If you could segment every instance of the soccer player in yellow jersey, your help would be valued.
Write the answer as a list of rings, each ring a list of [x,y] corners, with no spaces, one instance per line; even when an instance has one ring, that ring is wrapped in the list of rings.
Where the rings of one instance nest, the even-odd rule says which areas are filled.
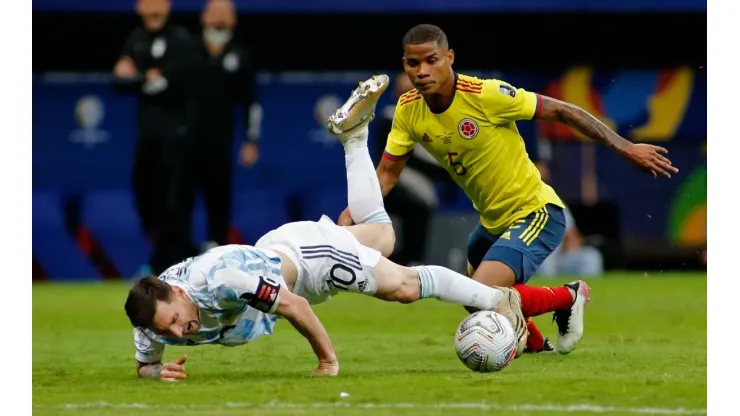
[[[522,312],[527,317],[553,311],[559,328],[558,352],[569,353],[583,335],[583,311],[588,298],[589,287],[582,280],[557,288],[538,288],[525,285],[540,265],[561,242],[565,229],[563,203],[553,189],[541,180],[539,172],[527,154],[515,122],[522,120],[545,120],[565,123],[591,138],[599,141],[639,168],[654,176],[670,176],[678,171],[664,155],[667,151],[660,147],[629,142],[582,109],[564,102],[514,87],[500,80],[470,77],[453,71],[455,54],[449,47],[447,37],[439,27],[424,24],[408,30],[403,40],[403,66],[415,89],[401,96],[396,106],[393,128],[389,135],[384,156],[377,169],[383,195],[387,194],[397,182],[406,160],[418,143],[430,152],[465,192],[480,215],[480,225],[470,234],[467,255],[472,278],[490,286],[514,287],[521,296]],[[530,320],[528,350],[540,350],[545,340]],[[345,210],[338,223],[345,226],[352,220]]]

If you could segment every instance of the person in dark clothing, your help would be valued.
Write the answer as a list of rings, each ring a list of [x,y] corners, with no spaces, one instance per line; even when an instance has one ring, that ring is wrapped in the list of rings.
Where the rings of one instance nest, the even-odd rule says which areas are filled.
[[[258,161],[259,153],[258,143],[260,136],[261,108],[257,102],[256,79],[254,60],[247,49],[234,40],[233,35],[237,22],[235,7],[231,0],[212,0],[207,3],[202,15],[201,70],[198,78],[197,103],[200,121],[197,138],[198,153],[201,165],[199,181],[204,193],[208,218],[208,242],[205,248],[226,244],[231,213],[231,191],[233,164],[232,150],[234,137],[236,104],[240,104],[247,130],[245,140],[239,152],[239,160],[242,165],[251,166]]]
[[[409,159],[396,187],[384,198],[386,210],[389,214],[397,216],[401,221],[401,237],[400,250],[396,250],[389,258],[396,263],[407,265],[423,264],[431,218],[438,206],[438,197],[433,180],[449,181],[447,173],[422,146],[417,146]],[[374,123],[375,129],[374,152],[377,159],[381,159],[393,121],[395,103],[378,114]],[[397,97],[413,88],[406,74],[400,74],[395,80],[395,93]]]
[[[196,121],[193,84],[197,53],[196,45],[187,30],[169,23],[170,0],[138,0],[136,7],[144,25],[133,30],[114,69],[116,87],[121,91],[138,94],[137,125],[137,139],[132,176],[135,204],[143,228],[153,241],[154,246],[149,263],[140,273],[161,272],[169,265],[196,253],[190,240],[190,217],[194,188],[191,163],[194,152],[193,128]]]

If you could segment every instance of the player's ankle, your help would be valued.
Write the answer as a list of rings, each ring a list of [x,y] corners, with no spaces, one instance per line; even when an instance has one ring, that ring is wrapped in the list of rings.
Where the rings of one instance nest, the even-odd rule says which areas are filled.
[[[343,145],[346,150],[353,150],[361,148],[368,148],[368,143],[366,139],[355,137],[350,137],[342,142]]]

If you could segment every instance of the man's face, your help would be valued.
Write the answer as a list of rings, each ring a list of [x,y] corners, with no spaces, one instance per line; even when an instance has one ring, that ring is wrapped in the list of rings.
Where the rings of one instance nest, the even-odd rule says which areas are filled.
[[[231,0],[210,0],[204,10],[202,17],[202,24],[204,28],[229,29],[233,29],[236,25],[236,14],[234,5]]]
[[[428,95],[440,92],[441,86],[447,83],[452,74],[451,67],[454,61],[454,52],[448,48],[442,48],[434,41],[422,44],[405,45],[403,61],[404,69],[414,87],[423,95]]]
[[[156,31],[161,29],[166,23],[170,13],[171,4],[169,0],[138,0],[136,8],[137,12],[141,17],[145,27],[150,31]]]
[[[200,327],[200,323],[197,308],[184,292],[183,290],[177,287],[173,287],[173,296],[171,302],[157,301],[156,311],[154,317],[152,331],[157,334],[162,336],[179,338],[196,333]]]

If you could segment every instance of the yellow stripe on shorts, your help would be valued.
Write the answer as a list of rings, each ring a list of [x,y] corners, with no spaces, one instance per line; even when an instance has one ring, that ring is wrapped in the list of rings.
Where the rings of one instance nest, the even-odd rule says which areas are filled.
[[[540,222],[536,228],[534,232],[528,239],[524,240],[525,244],[528,246],[537,238],[540,233],[544,228],[549,218],[549,214],[546,209],[547,208],[543,208],[544,214]]]
[[[524,241],[527,237],[531,234],[538,223],[541,217],[541,209],[539,209],[535,211],[535,218],[530,223],[524,231],[520,234],[519,238]]]

